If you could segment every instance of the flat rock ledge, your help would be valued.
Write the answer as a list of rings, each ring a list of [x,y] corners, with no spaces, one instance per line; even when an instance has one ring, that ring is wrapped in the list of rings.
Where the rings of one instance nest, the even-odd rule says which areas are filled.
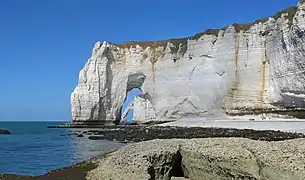
[[[97,168],[88,172],[86,179],[91,180],[119,180],[123,179],[142,180],[168,180],[172,179],[211,180],[239,179],[256,180],[299,180],[305,178],[305,139],[300,139],[280,141],[275,142],[259,141],[242,138],[206,138],[204,139],[177,139],[155,140],[137,143],[128,145],[102,158],[96,160]]]

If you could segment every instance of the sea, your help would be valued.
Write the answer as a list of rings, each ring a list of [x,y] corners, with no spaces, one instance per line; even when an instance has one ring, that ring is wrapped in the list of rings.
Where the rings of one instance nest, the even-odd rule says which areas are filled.
[[[77,137],[76,134],[80,131],[84,131],[84,129],[51,129],[46,127],[50,125],[61,125],[67,122],[0,122],[0,129],[6,129],[10,131],[11,135],[0,135],[0,174],[12,174],[36,176],[44,174],[52,170],[69,166],[74,164],[122,147],[124,145],[113,141],[95,140],[90,140],[86,137]],[[73,134],[75,135],[67,135],[69,134]]]

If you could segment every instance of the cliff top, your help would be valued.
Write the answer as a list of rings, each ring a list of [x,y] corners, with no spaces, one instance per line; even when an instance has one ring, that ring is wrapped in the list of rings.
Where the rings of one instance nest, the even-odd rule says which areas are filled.
[[[121,44],[113,44],[115,45],[122,48],[128,48],[132,46],[138,45],[142,47],[143,48],[152,47],[150,48],[162,47],[166,47],[167,43],[170,42],[177,47],[171,51],[175,53],[178,51],[179,44],[182,44],[183,46],[187,45],[187,41],[188,39],[193,40],[197,40],[204,35],[211,35],[218,36],[218,35],[221,30],[225,31],[229,26],[225,27],[220,29],[208,29],[203,32],[198,33],[190,37],[172,39],[155,41],[127,41]],[[297,6],[292,6],[281,11],[272,16],[272,18],[276,19],[280,18],[283,14],[287,13],[288,14],[287,19],[289,20],[289,24],[291,27],[293,18],[297,10]],[[245,24],[238,24],[236,23],[232,24],[237,32],[249,30],[253,25],[261,23],[265,23],[270,18],[262,18],[253,22]],[[305,0],[301,0],[300,2],[304,4]]]

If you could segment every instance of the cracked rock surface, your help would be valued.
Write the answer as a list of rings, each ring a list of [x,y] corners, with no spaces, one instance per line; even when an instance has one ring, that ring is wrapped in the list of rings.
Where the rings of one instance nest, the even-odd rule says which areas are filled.
[[[130,144],[96,161],[98,167],[90,171],[86,178],[90,180],[117,179],[150,180],[189,179],[196,180],[200,179],[207,180],[244,179],[253,180],[299,180],[305,178],[305,139],[288,140],[275,142],[258,141],[241,138],[207,138],[205,139],[194,139],[184,140],[180,139],[162,140],[155,140],[143,142],[135,144]]]

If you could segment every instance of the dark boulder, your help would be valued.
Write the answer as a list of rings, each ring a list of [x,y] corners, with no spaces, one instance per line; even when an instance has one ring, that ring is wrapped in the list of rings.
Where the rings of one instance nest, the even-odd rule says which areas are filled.
[[[4,130],[0,129],[0,134],[11,134],[8,130]]]

